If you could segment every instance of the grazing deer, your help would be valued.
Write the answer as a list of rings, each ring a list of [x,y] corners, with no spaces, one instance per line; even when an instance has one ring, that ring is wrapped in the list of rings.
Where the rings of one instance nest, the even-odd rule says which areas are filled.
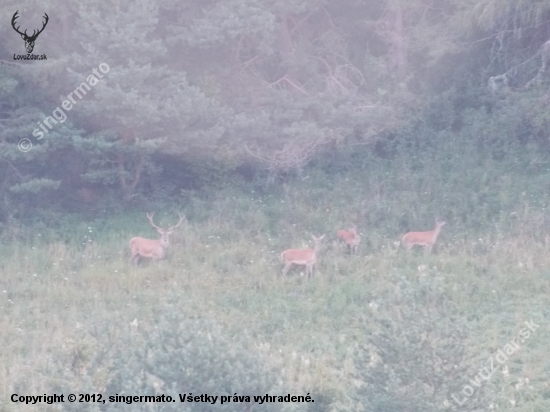
[[[320,246],[321,241],[325,238],[324,233],[321,237],[316,237],[312,235],[312,239],[314,240],[314,249],[288,249],[281,253],[281,257],[284,263],[284,267],[282,271],[282,275],[285,276],[290,268],[292,264],[304,266],[306,267],[306,275],[308,278],[313,277],[313,272]]]
[[[360,235],[358,234],[356,225],[352,225],[348,230],[337,230],[337,237],[346,243],[350,254],[357,254],[357,249],[361,239]]]
[[[164,258],[165,252],[169,245],[169,236],[173,231],[176,228],[180,225],[185,218],[183,214],[179,213],[179,220],[176,225],[167,229],[164,229],[155,225],[153,221],[154,213],[147,213],[147,217],[150,223],[161,235],[160,239],[148,239],[140,237],[133,237],[130,241],[131,256],[130,263],[137,264],[140,256],[143,258],[149,258],[155,261]]]
[[[441,230],[442,226],[447,223],[444,221],[440,221],[436,220],[434,230],[430,231],[422,232],[409,232],[402,237],[402,243],[409,252],[415,244],[421,246],[428,248],[426,249],[431,252],[434,245]]]

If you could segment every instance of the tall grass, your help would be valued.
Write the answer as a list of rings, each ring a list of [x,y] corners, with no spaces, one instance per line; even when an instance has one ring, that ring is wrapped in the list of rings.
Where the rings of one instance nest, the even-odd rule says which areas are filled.
[[[189,317],[205,324],[205,330],[217,330],[219,342],[233,341],[267,366],[279,389],[303,395],[309,391],[325,410],[360,411],[377,392],[367,383],[380,361],[392,368],[403,362],[411,338],[398,330],[423,337],[428,324],[441,337],[464,349],[459,372],[449,383],[436,371],[434,376],[460,391],[493,352],[515,336],[525,320],[533,319],[542,326],[510,359],[506,374],[499,372],[460,410],[471,410],[490,401],[501,410],[543,411],[550,407],[549,374],[550,243],[548,218],[550,163],[526,147],[498,148],[457,141],[450,135],[442,135],[419,148],[389,147],[383,155],[357,150],[345,171],[319,167],[309,169],[304,179],[270,187],[250,185],[247,189],[227,189],[184,203],[175,202],[156,212],[160,225],[173,223],[177,211],[184,211],[188,219],[172,236],[172,244],[165,261],[130,266],[128,242],[132,236],[157,237],[143,213],[135,211],[83,223],[72,215],[52,225],[34,225],[19,239],[0,245],[0,285],[2,385],[6,394],[40,394],[57,390],[97,392],[112,390],[117,368],[116,357],[149,345],[163,345],[149,336],[157,325],[177,327]],[[313,281],[306,281],[303,268],[295,268],[283,279],[279,254],[286,248],[311,247],[310,234],[327,233]],[[437,216],[447,221],[432,255],[419,250],[407,254],[397,242],[406,230],[430,230]],[[410,319],[392,332],[401,336],[387,342],[401,357],[395,364],[370,339],[383,331],[384,322]],[[363,240],[358,257],[350,256],[336,240],[335,231],[352,223],[357,224]],[[433,411],[457,407],[444,390],[445,395],[433,401]],[[429,333],[422,339],[444,359],[446,351]],[[167,393],[174,389],[161,379],[150,387],[146,382],[129,388],[159,388]],[[3,410],[26,410],[5,400]],[[359,352],[365,354],[368,364],[357,362]],[[438,368],[427,361],[415,367]],[[41,405],[40,410],[56,410],[52,406]],[[88,405],[89,410],[100,410],[100,406]],[[463,334],[452,335],[460,325]],[[124,379],[131,380],[132,373],[127,371]],[[168,317],[180,312],[181,318]]]

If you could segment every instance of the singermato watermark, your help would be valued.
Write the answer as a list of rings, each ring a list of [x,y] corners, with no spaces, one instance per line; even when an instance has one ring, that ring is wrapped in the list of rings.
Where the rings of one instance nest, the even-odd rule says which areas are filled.
[[[102,63],[98,65],[99,72],[97,68],[92,69],[92,73],[87,77],[86,82],[82,82],[80,85],[67,95],[67,99],[63,100],[60,106],[67,111],[71,110],[73,106],[77,102],[73,96],[77,96],[80,101],[85,94],[103,78],[105,74],[109,72],[110,68],[107,63]],[[41,140],[48,131],[52,129],[54,124],[60,123],[64,123],[67,118],[66,114],[59,106],[52,111],[52,116],[47,116],[44,120],[37,122],[40,128],[33,129],[32,135],[38,140]],[[22,138],[17,145],[22,152],[27,152],[31,150],[32,146],[31,140],[27,138]]]
[[[463,405],[475,392],[474,386],[480,388],[482,384],[482,380],[487,381],[492,377],[495,371],[499,369],[501,365],[505,363],[510,355],[517,351],[520,347],[516,341],[518,338],[515,337],[501,349],[499,348],[488,360],[484,362],[484,366],[480,369],[478,374],[474,378],[469,380],[472,385],[465,385],[461,392],[465,397],[459,400],[455,394],[451,396],[459,406]],[[531,333],[541,326],[536,324],[532,320],[524,322],[527,327],[520,330],[519,333],[519,342],[523,343],[530,337]],[[495,360],[499,363],[495,364],[494,360]]]

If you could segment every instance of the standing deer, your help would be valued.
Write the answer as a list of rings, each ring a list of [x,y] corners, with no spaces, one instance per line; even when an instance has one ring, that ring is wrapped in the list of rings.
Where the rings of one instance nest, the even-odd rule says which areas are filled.
[[[337,237],[346,243],[350,254],[357,254],[357,249],[361,239],[360,235],[358,234],[356,225],[352,225],[348,230],[337,230]]]
[[[447,222],[443,221],[436,220],[434,230],[430,231],[422,232],[409,232],[402,237],[402,243],[409,252],[415,244],[424,247],[431,252],[434,245],[441,230],[442,226]]]
[[[313,272],[320,246],[321,241],[325,238],[324,234],[319,237],[311,236],[314,241],[314,249],[288,249],[281,253],[281,257],[284,263],[284,267],[282,271],[282,275],[285,276],[290,268],[292,264],[304,266],[306,267],[306,275],[308,279],[313,277]]]
[[[150,223],[161,235],[160,239],[148,239],[140,237],[133,237],[130,241],[131,257],[130,262],[136,265],[141,255],[142,258],[149,258],[155,261],[164,258],[165,252],[169,245],[169,236],[173,231],[176,228],[180,225],[185,218],[183,214],[179,213],[179,220],[176,225],[167,229],[164,229],[155,225],[153,221],[154,213],[147,213],[147,217]]]

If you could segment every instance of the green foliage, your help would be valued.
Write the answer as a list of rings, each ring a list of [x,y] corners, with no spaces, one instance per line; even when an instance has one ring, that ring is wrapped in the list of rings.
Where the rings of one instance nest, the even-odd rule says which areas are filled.
[[[176,306],[172,305],[167,311],[159,313],[154,326],[151,330],[144,331],[131,338],[128,342],[120,342],[112,351],[110,355],[114,361],[112,365],[112,376],[107,385],[107,392],[123,395],[162,393],[199,395],[203,394],[231,396],[235,394],[248,396],[279,393],[281,389],[277,385],[276,373],[267,366],[259,353],[254,349],[251,337],[231,335],[218,325],[203,319],[197,319],[191,312],[181,311],[173,312]],[[133,410],[172,410],[211,411],[213,406],[207,403],[180,404],[179,397],[174,405],[152,405],[135,405]],[[275,404],[255,405],[251,404],[216,404],[215,409],[233,411],[248,407],[252,410],[282,410]],[[120,406],[112,403],[106,410],[119,410]]]
[[[429,280],[425,278],[413,283],[396,273],[389,279],[392,285],[384,295],[383,309],[371,306],[372,314],[363,318],[364,328],[375,330],[369,336],[355,360],[358,378],[362,383],[361,389],[357,392],[358,399],[368,411],[390,411],[407,409],[411,411],[438,411],[444,409],[449,402],[452,393],[460,391],[463,378],[468,370],[466,357],[466,337],[471,332],[465,319],[449,297],[444,284],[434,271],[429,274],[437,277]]]
[[[421,1],[294,2],[245,0],[220,1],[124,0],[115,6],[99,1],[24,0],[18,6],[22,16],[46,8],[53,21],[40,37],[36,50],[48,54],[47,64],[2,60],[0,67],[0,264],[3,282],[0,307],[4,314],[0,359],[5,387],[29,394],[49,391],[133,394],[162,391],[262,394],[280,391],[310,392],[316,401],[308,410],[451,410],[449,395],[472,377],[486,353],[510,340],[520,322],[534,316],[548,320],[549,217],[548,78],[542,46],[550,37],[548,3],[537,1],[444,1],[431,4]],[[548,333],[542,329],[509,364],[509,371],[494,377],[463,409],[548,410]],[[176,212],[185,212],[189,221],[175,232],[165,261],[128,266],[128,241],[134,236],[157,237],[145,219],[145,211],[156,211],[161,224],[172,220]],[[300,267],[281,279],[281,250],[311,246],[310,234],[328,234],[320,254],[315,281],[305,282]],[[111,68],[40,140],[32,133],[102,61]],[[436,217],[447,220],[433,254],[402,252],[397,241],[408,230],[430,230]],[[335,240],[335,231],[354,222],[363,236],[359,256],[349,257]],[[1,27],[3,56],[21,49],[21,39],[8,24]],[[507,75],[508,86],[487,90],[490,76]],[[21,139],[30,139],[34,147],[26,154],[17,148]],[[64,408],[103,410],[98,405],[64,404]],[[4,16],[13,15],[12,6],[0,6]],[[212,410],[199,403],[188,410]]]
[[[43,178],[41,179],[36,179],[30,180],[24,183],[13,185],[15,186],[10,187],[10,191],[14,193],[37,193],[43,190],[54,190],[58,188],[61,182]]]
[[[456,167],[463,148],[456,142],[434,147],[425,142],[426,157],[413,159],[396,150],[390,158],[368,157],[363,168],[329,175],[318,169],[308,169],[303,181],[287,183],[271,193],[225,188],[202,199],[195,194],[181,208],[189,220],[174,233],[166,260],[134,267],[128,265],[128,241],[132,236],[156,237],[143,213],[123,213],[85,222],[77,213],[51,224],[37,222],[26,232],[3,242],[0,253],[5,282],[0,304],[7,313],[2,344],[10,355],[0,361],[8,366],[6,378],[21,393],[31,390],[113,394],[225,391],[257,391],[310,393],[316,401],[308,410],[336,410],[354,412],[408,407],[441,410],[478,371],[485,360],[514,336],[523,320],[548,318],[546,208],[534,195],[545,181],[543,173],[535,188],[525,172],[522,156],[488,157],[496,177],[500,172],[507,184],[460,180]],[[509,377],[499,372],[465,405],[466,411],[494,401],[503,410],[513,410],[509,398],[528,408],[548,406],[544,396],[548,333],[543,326],[508,363]],[[406,229],[400,227],[401,214],[415,207],[408,223],[421,230],[431,228],[433,211],[448,213],[446,199],[467,184],[477,189],[488,185],[487,195],[506,198],[505,209],[491,221],[475,220],[483,201],[457,203],[452,211],[463,213],[465,218],[449,220],[441,235],[434,254],[399,249],[394,243]],[[288,247],[311,247],[310,233],[327,233],[313,281],[305,281],[299,268],[281,278],[280,252]],[[336,241],[334,231],[352,220],[357,224],[362,236],[359,256],[350,257]],[[175,215],[174,206],[157,210],[158,225],[172,224]],[[477,157],[468,165],[475,177],[488,168]],[[433,200],[417,189],[430,180]],[[514,387],[529,377],[529,385]],[[89,411],[98,410],[97,405],[88,404]],[[12,367],[26,362],[29,368]],[[515,196],[522,189],[527,196]]]
[[[337,7],[306,1],[290,4],[244,0],[186,4],[149,0],[136,4],[126,0],[114,9],[96,1],[68,4],[53,0],[49,6],[60,10],[58,28],[50,27],[40,36],[49,47],[52,65],[35,65],[33,72],[16,65],[3,64],[0,76],[3,117],[0,135],[0,171],[4,177],[0,192],[6,203],[14,201],[13,192],[29,186],[53,206],[68,210],[99,208],[101,201],[114,207],[128,207],[137,196],[163,201],[184,191],[224,186],[223,180],[239,185],[239,169],[250,168],[249,177],[287,178],[304,177],[304,167],[339,152],[346,154],[330,165],[338,170],[350,168],[357,147],[389,139],[409,144],[420,136],[441,132],[460,132],[459,139],[475,133],[505,137],[511,142],[519,135],[523,139],[543,143],[548,121],[544,103],[547,86],[542,71],[537,78],[538,92],[528,93],[518,87],[530,83],[541,66],[540,47],[550,34],[541,23],[548,13],[547,6],[532,1],[501,5],[446,1],[426,10],[423,1],[364,3],[348,0]],[[23,154],[16,147],[63,99],[103,63],[109,64],[109,72],[99,75],[97,84],[67,112],[68,121],[56,124],[39,142],[32,137],[33,149]],[[507,73],[516,92],[490,97],[486,90],[487,74]],[[61,182],[56,195],[38,190],[40,178]],[[179,165],[171,180],[161,162],[169,156]],[[20,40],[6,27],[12,42],[2,46],[8,53]],[[29,14],[36,4],[29,0],[20,6],[22,13]],[[493,38],[502,43],[498,50],[492,42],[476,40]],[[466,40],[477,46],[470,51],[461,46]],[[66,35],[74,25],[80,29],[71,36]],[[113,193],[123,192],[115,206]],[[64,40],[51,42],[50,35]],[[31,200],[24,207],[33,208]]]

